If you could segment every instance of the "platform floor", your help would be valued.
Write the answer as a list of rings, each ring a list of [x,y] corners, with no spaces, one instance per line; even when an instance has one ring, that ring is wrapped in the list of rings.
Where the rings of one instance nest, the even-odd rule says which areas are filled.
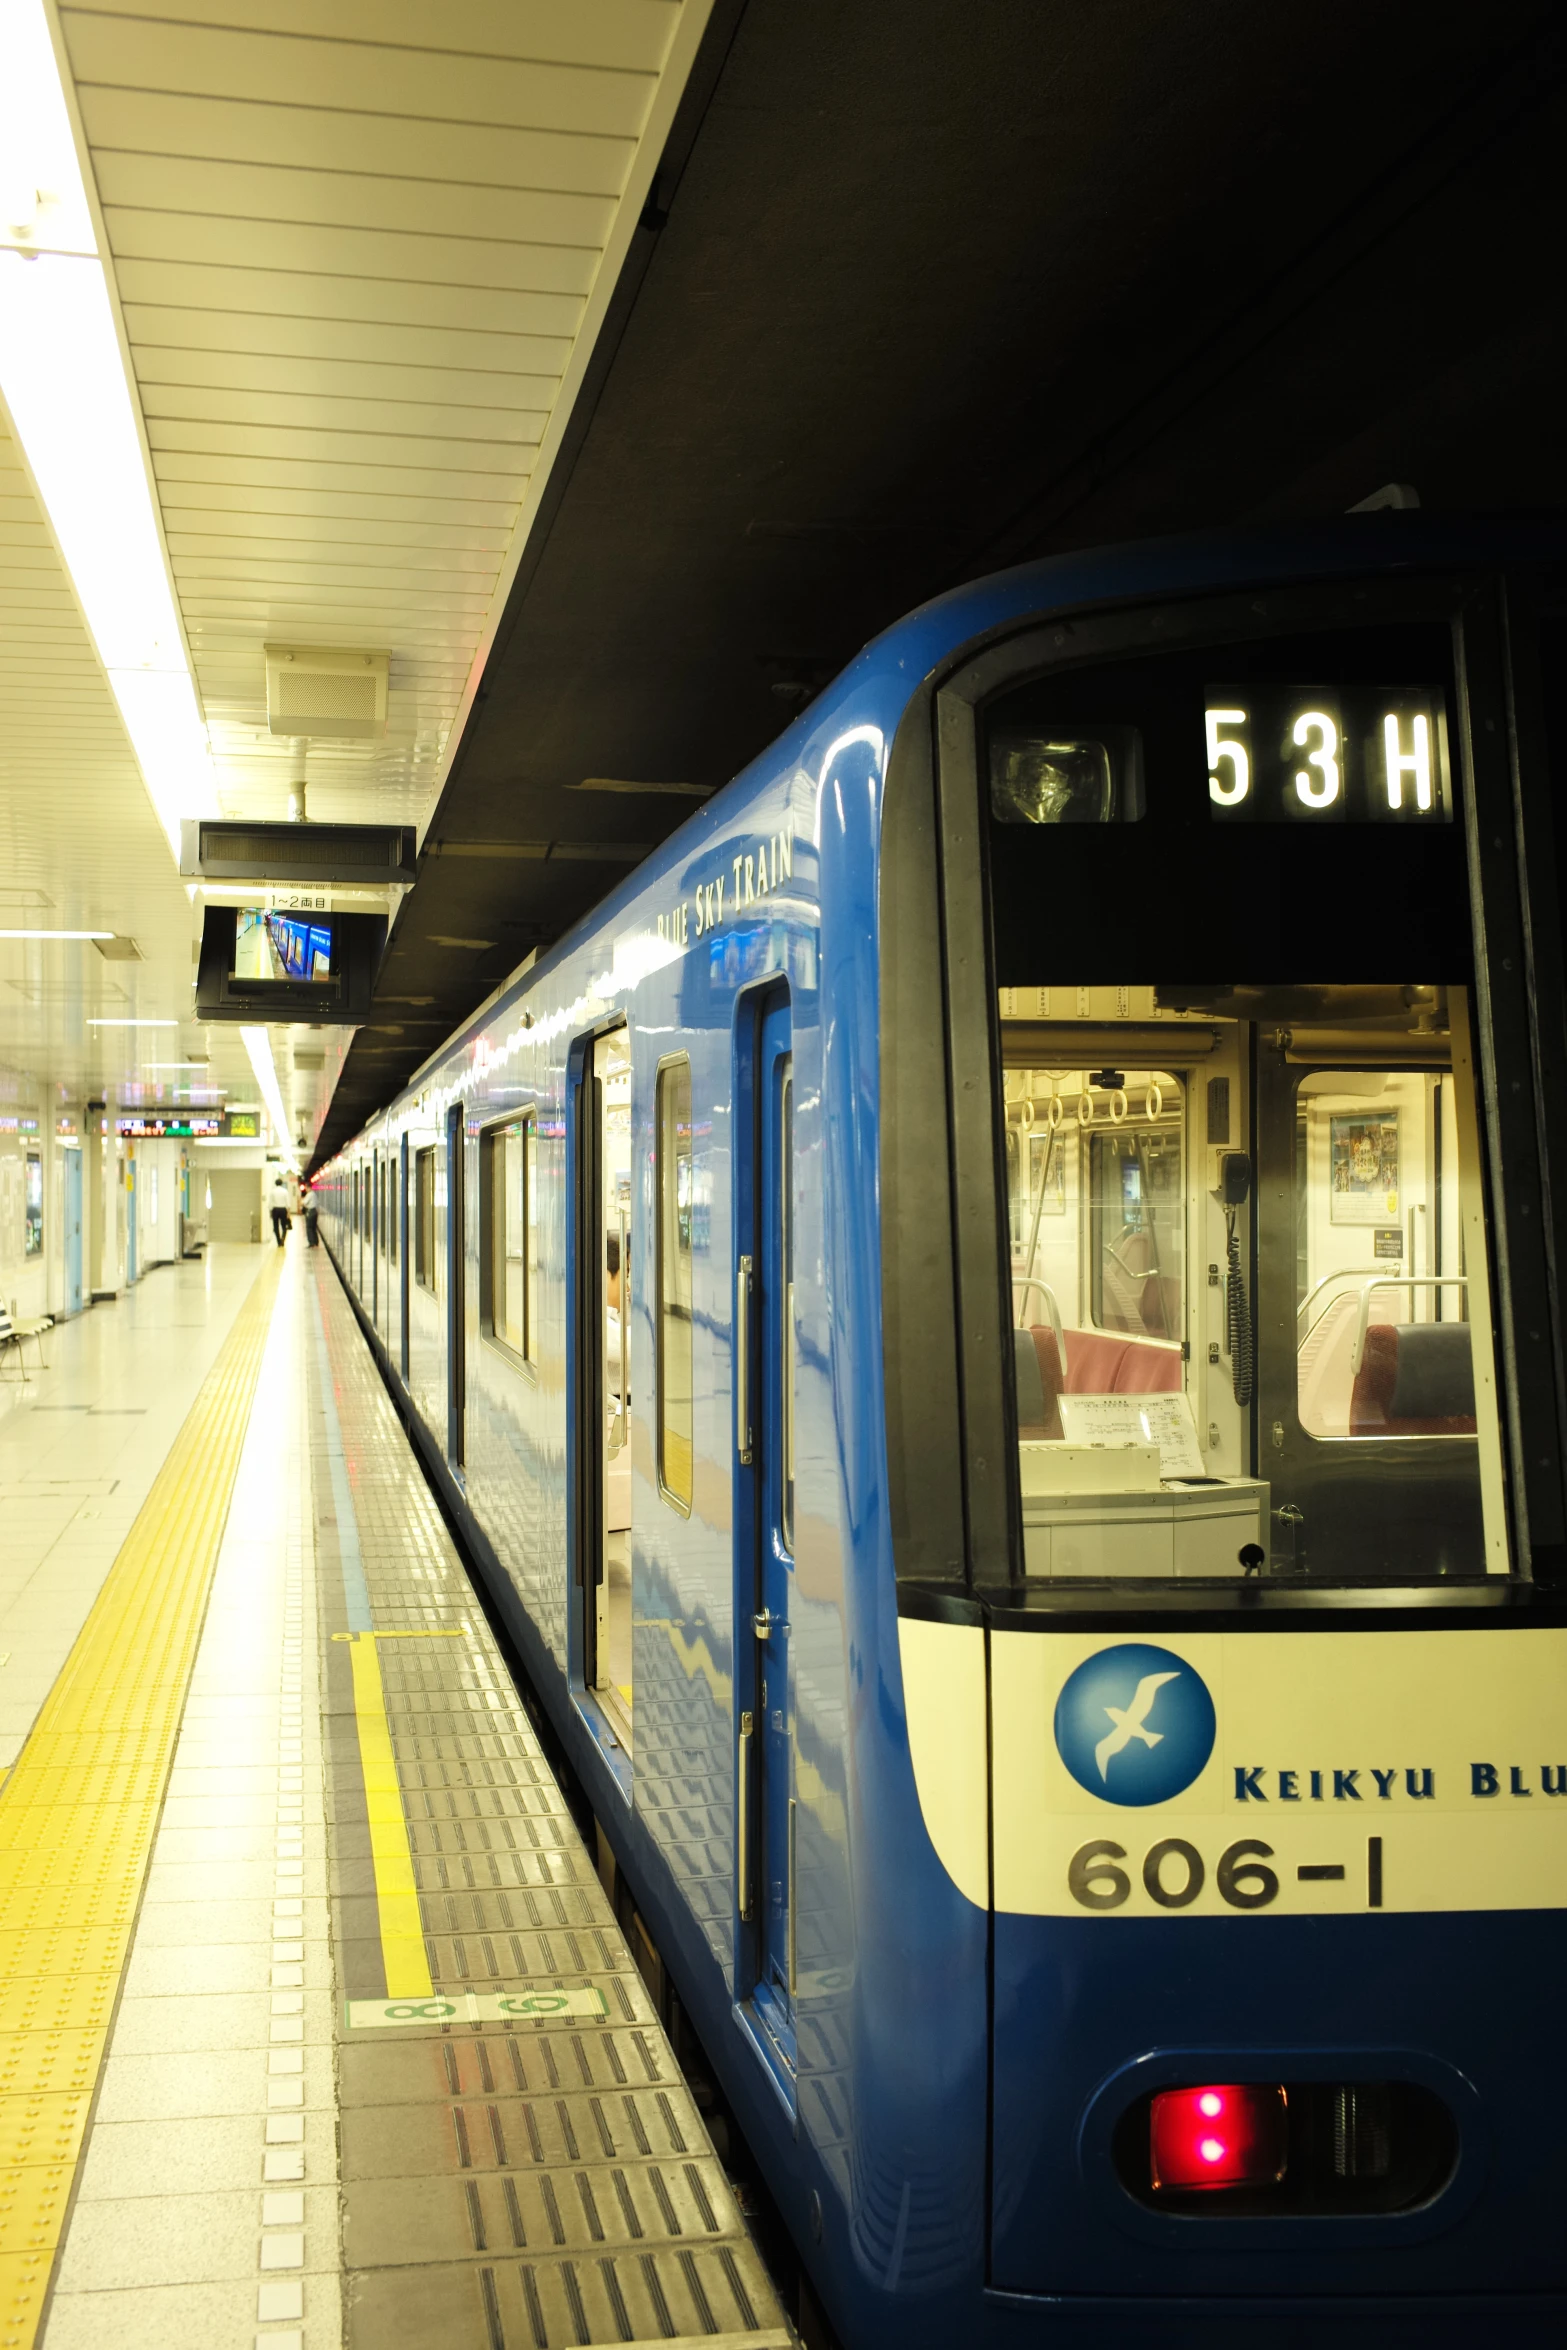
[[[217,1246],[200,1259],[159,1267],[118,1299],[77,1316],[0,1360],[0,1711],[0,1769],[12,1764],[255,1279],[261,1252],[253,1247]]]
[[[9,1685],[0,1831],[0,2350],[210,2350],[252,2342],[279,2350],[545,2350],[600,2343],[787,2344],[790,2334],[649,1998],[330,1265],[296,1230],[287,1248],[216,1250],[53,1336],[49,1373],[0,1422],[6,1552],[0,1608],[28,1675]]]

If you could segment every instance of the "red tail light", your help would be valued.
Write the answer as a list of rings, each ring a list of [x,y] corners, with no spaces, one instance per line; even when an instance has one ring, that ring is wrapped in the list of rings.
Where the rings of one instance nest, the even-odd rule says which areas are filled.
[[[1158,2093],[1152,2099],[1150,2118],[1151,2183],[1154,2189],[1183,2191],[1273,2185],[1285,2176],[1288,2145],[1287,2100],[1282,2085],[1254,2084],[1206,2084]]]

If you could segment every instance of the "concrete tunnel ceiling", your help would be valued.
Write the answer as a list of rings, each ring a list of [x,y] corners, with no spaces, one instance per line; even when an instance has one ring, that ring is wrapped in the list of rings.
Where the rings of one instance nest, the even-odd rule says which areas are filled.
[[[1567,486],[1556,393],[1567,357],[1567,320],[1549,255],[1562,244],[1567,45],[1559,12],[1527,0],[1409,10],[1394,0],[1291,0],[1265,11],[1231,0],[1195,12],[1170,0],[1112,0],[1097,9],[751,0],[715,8],[689,81],[378,981],[374,1018],[352,1043],[317,1149],[329,1156],[530,950],[556,938],[692,809],[693,792],[584,790],[589,778],[714,789],[738,771],[877,628],[958,579],[1038,554],[1142,533],[1338,513],[1392,479],[1438,510],[1560,508]]]

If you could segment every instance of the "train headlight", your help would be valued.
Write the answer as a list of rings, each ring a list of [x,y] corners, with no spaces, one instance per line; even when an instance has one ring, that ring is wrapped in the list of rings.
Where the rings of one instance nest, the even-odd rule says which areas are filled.
[[[1150,2110],[1150,2183],[1155,2191],[1183,2191],[1274,2185],[1284,2177],[1288,2153],[1288,2114],[1286,2090],[1279,2084],[1203,2084],[1160,2092],[1152,2098]]]

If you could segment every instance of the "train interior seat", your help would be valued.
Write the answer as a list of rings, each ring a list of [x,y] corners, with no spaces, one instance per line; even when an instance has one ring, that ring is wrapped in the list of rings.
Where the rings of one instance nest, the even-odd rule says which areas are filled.
[[[1181,1358],[1179,1349],[1094,1330],[1064,1330],[1066,1365],[1064,1378],[1055,1333],[1049,1326],[1036,1325],[1013,1331],[1019,1434],[1024,1439],[1059,1439],[1063,1435],[1058,1402],[1063,1393],[1078,1395],[1143,1394],[1180,1392]]]
[[[1042,1358],[1037,1346],[1038,1334],[1026,1328],[1014,1328],[1015,1385],[1019,1436],[1023,1441],[1061,1435],[1056,1393],[1048,1394],[1044,1383]],[[1052,1354],[1054,1350],[1053,1333],[1051,1337]]]
[[[1373,1324],[1367,1329],[1360,1367],[1355,1376],[1350,1405],[1350,1436],[1474,1435],[1477,1429],[1471,1329],[1467,1321],[1396,1325]]]

